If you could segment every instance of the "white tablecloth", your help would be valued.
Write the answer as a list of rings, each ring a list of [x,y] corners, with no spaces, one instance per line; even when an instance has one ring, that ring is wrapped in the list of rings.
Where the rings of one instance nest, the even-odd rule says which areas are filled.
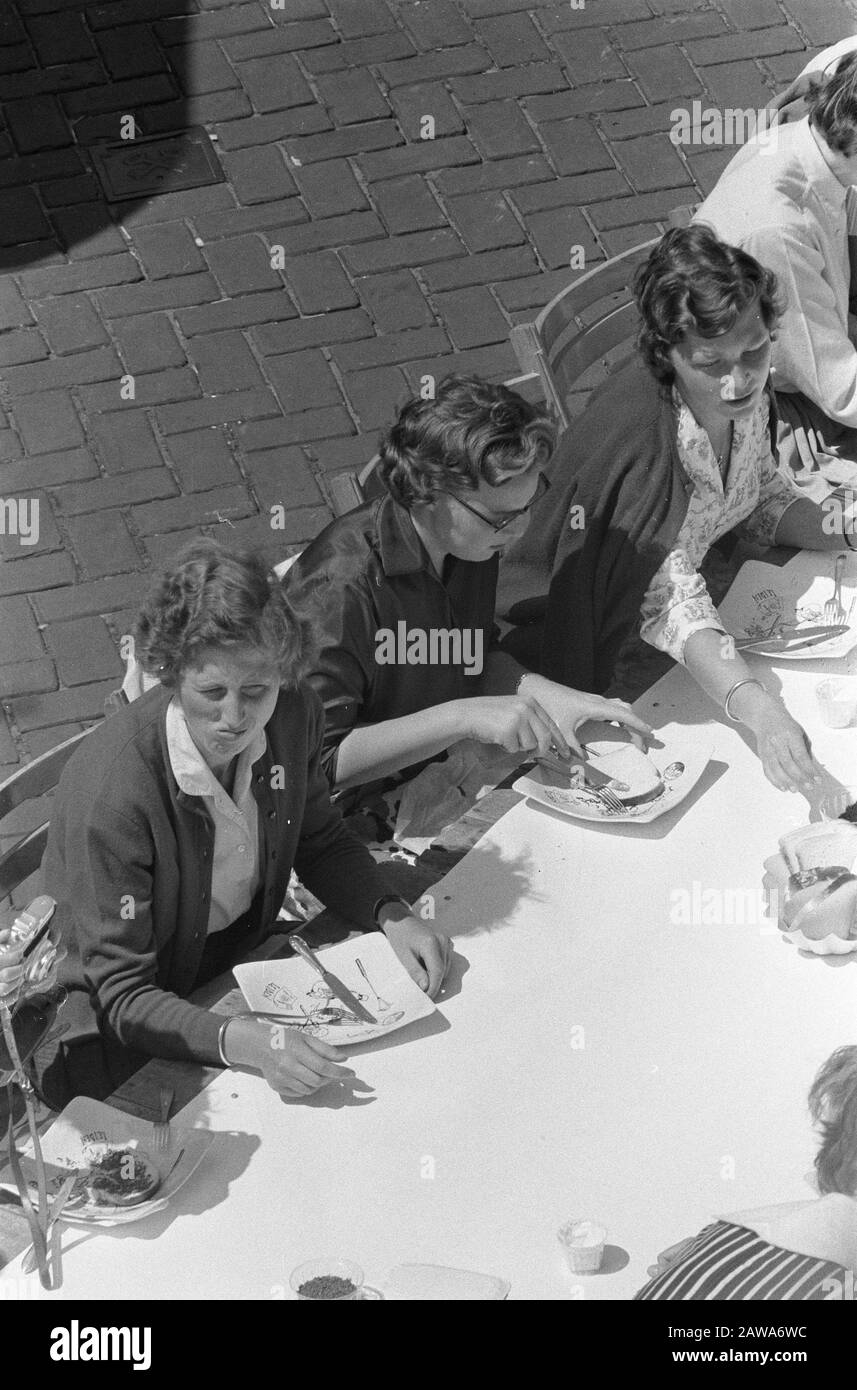
[[[592,828],[523,802],[509,812],[435,890],[438,920],[455,936],[458,966],[437,1019],[351,1057],[365,1087],[344,1098],[325,1091],[311,1103],[284,1104],[255,1076],[224,1073],[180,1118],[224,1131],[203,1167],[163,1214],[104,1234],[66,1230],[63,1289],[53,1299],[98,1297],[279,1299],[294,1265],[318,1255],[356,1258],[374,1286],[399,1262],[423,1261],[495,1273],[511,1280],[513,1298],[625,1299],[641,1286],[657,1251],[696,1231],[716,1213],[813,1196],[807,1181],[815,1148],[805,1098],[815,1070],[835,1047],[857,1040],[857,960],[803,959],[757,910],[764,858],[775,850],[778,836],[810,815],[806,799],[774,790],[738,727],[720,722],[712,705],[682,671],[674,671],[638,704],[661,729],[714,741],[714,760],[689,802],[652,826]],[[857,782],[857,730],[820,731],[813,692],[825,665],[753,662],[812,733],[818,756],[845,781]],[[593,1217],[609,1229],[608,1271],[584,1278],[566,1271],[556,1239],[558,1225],[573,1217]],[[741,891],[723,910],[745,920],[693,926],[674,921],[677,890],[691,893]],[[18,1260],[0,1278],[19,1279]]]

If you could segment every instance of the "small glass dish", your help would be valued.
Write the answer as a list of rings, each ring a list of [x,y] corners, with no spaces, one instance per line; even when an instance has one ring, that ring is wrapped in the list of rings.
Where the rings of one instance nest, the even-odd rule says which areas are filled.
[[[360,1266],[350,1259],[316,1259],[304,1262],[295,1268],[290,1275],[290,1287],[300,1301],[353,1301],[363,1298],[364,1273]],[[344,1287],[350,1283],[350,1288]]]
[[[599,1270],[602,1262],[607,1234],[606,1228],[594,1221],[587,1219],[579,1219],[566,1222],[558,1232],[558,1238],[570,1270],[574,1273],[594,1273]]]
[[[857,717],[857,680],[853,677],[834,677],[825,679],[816,684],[815,690],[820,714],[825,725],[832,728],[845,728],[853,725]]]

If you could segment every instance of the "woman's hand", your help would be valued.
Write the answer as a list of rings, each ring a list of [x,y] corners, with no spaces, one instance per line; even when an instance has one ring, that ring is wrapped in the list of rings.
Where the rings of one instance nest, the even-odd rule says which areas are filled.
[[[766,691],[760,692],[757,687],[747,687],[752,702],[746,713],[742,715],[739,700],[744,691],[737,692],[734,704],[736,711],[754,735],[757,752],[768,780],[780,790],[809,793],[821,782],[820,769],[812,754],[808,736],[779,700]]]
[[[653,730],[645,721],[635,714],[628,703],[573,689],[529,672],[521,684],[521,693],[532,696],[562,730],[570,748],[581,757],[583,752],[575,732],[586,721],[616,722],[626,729],[635,745],[645,751],[648,740],[653,737]]]
[[[501,746],[510,752],[529,752],[535,749],[546,754],[554,747],[565,757],[571,751],[559,726],[536,698],[522,692],[516,695],[478,696],[461,701],[459,726],[461,737],[469,737],[483,742]]]
[[[305,1097],[334,1082],[339,1082],[352,1078],[355,1072],[341,1064],[341,1051],[305,1033],[276,1024],[237,1018],[231,1021],[223,1036],[224,1054],[232,1065],[243,1065],[259,1071],[274,1091],[286,1098]]]
[[[387,937],[396,955],[415,983],[431,997],[435,997],[440,988],[453,953],[452,945],[448,938],[425,921],[410,915],[395,918],[391,915],[385,918],[382,909],[382,930]]]

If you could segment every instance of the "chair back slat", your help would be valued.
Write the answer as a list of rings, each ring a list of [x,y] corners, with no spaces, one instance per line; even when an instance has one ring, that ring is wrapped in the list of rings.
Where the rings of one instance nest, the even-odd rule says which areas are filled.
[[[552,300],[538,316],[533,326],[540,341],[548,352],[554,339],[587,307],[613,294],[630,295],[635,269],[646,258],[658,239],[651,239],[594,268],[576,280]]]
[[[63,769],[78,745],[90,730],[84,730],[45,753],[13,774],[0,785],[0,821],[4,818],[12,809],[53,789],[57,784]]]
[[[585,273],[551,300],[533,322],[516,325],[511,331],[511,341],[522,370],[529,373],[536,372],[541,376],[545,397],[557,416],[562,428],[567,428],[575,411],[570,410],[569,396],[582,377],[611,354],[610,366],[615,365],[618,348],[634,335],[638,319],[633,293],[633,280],[637,268],[647,257],[660,238],[653,238],[634,247]],[[629,342],[628,356],[633,349]]]
[[[357,482],[361,492],[362,500],[370,501],[384,495],[386,491],[377,471],[377,466],[380,461],[380,456],[376,453],[359,471],[357,475]]]
[[[17,808],[36,800],[55,788],[66,765],[81,742],[90,733],[87,729],[56,746],[22,768],[0,784],[0,822]],[[38,870],[47,840],[48,826],[47,822],[21,836],[0,858],[0,900],[7,898],[27,879]]]
[[[47,842],[48,824],[46,823],[31,832],[0,857],[0,900],[10,897],[16,888],[39,869]]]
[[[558,341],[549,357],[550,369],[561,393],[564,397],[580,376],[591,366],[627,340],[629,345],[629,355],[633,348],[633,338],[639,321],[636,306],[630,299],[626,304],[620,305],[600,321],[575,334],[569,331],[564,339]]]

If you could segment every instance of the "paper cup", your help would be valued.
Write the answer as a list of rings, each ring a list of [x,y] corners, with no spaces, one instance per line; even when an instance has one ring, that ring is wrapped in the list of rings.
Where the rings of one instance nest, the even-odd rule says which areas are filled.
[[[826,679],[816,684],[816,695],[820,713],[825,725],[834,728],[843,728],[851,726],[857,718],[857,681],[853,678],[843,677]]]
[[[597,1223],[588,1219],[568,1221],[558,1232],[558,1237],[570,1270],[574,1273],[594,1273],[601,1267],[607,1233],[605,1228]]]

